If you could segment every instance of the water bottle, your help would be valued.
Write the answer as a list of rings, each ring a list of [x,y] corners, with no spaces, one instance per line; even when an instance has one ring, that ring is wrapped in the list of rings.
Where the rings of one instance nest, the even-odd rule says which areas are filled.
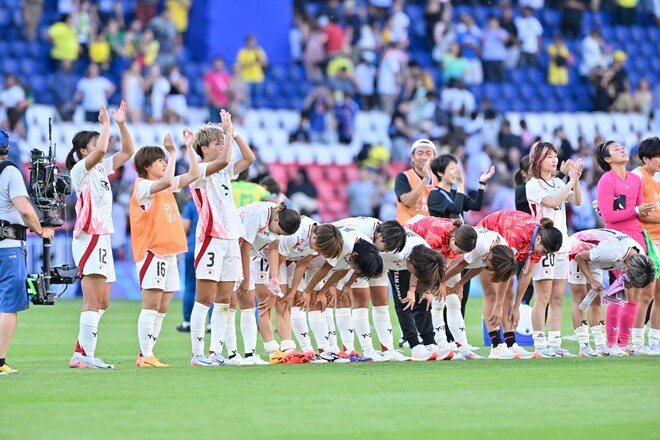
[[[581,311],[585,312],[598,294],[597,290],[591,289],[586,296],[579,306],[578,306]]]
[[[269,290],[276,296],[280,298],[284,298],[284,295],[280,288],[279,283],[271,279],[268,286]]]

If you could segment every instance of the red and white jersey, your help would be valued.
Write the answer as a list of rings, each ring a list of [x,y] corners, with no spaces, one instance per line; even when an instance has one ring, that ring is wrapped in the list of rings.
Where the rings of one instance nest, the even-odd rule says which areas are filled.
[[[619,270],[624,268],[624,260],[630,249],[634,248],[641,254],[645,254],[644,250],[640,244],[629,236],[623,233],[609,229],[604,228],[600,229],[593,229],[581,231],[572,235],[569,240],[569,260],[574,260],[577,254],[584,251],[589,251],[590,259],[590,264],[592,263],[603,270]]]
[[[279,243],[279,253],[285,257],[289,261],[298,261],[307,256],[312,255],[317,255],[317,252],[311,249],[310,242],[311,231],[313,226],[317,224],[314,220],[306,216],[301,216],[301,223],[299,229],[293,235],[281,237]]]
[[[450,246],[451,232],[456,228],[453,224],[455,220],[435,217],[424,217],[413,223],[406,223],[404,226],[415,232],[427,242],[431,248],[438,251],[447,259],[454,259],[460,255],[452,251]]]
[[[341,253],[337,258],[325,260],[332,266],[334,271],[346,270],[351,269],[348,263],[348,261],[353,250],[355,244],[358,239],[362,239],[372,244],[372,240],[359,232],[351,230],[342,226],[343,227],[338,227],[342,235],[343,241],[343,247]]]
[[[274,203],[268,202],[254,202],[238,209],[239,216],[245,232],[243,236],[244,240],[252,244],[252,255],[254,256],[267,247],[271,243],[281,237],[277,234],[273,233],[269,228],[269,224],[271,219],[271,208],[278,206]]]
[[[230,162],[227,167],[210,176],[206,174],[209,163],[199,163],[201,177],[190,185],[192,195],[199,214],[199,219],[196,231],[196,238],[198,242],[202,242],[205,236],[209,236],[224,239],[237,239],[243,236],[245,232],[233,198],[231,181],[236,179],[237,175],[234,171],[235,162]]]
[[[422,245],[427,247],[431,247],[425,240],[412,230],[406,228],[406,243],[403,250],[397,253],[389,252],[381,253],[384,267],[383,271],[395,270],[398,271],[407,270],[407,259],[415,246]]]
[[[70,173],[73,188],[77,194],[76,211],[77,215],[74,230],[74,238],[78,237],[82,231],[91,235],[99,235],[110,234],[114,232],[114,227],[112,219],[112,193],[108,176],[114,173],[113,157],[107,157],[88,171],[85,166],[85,159],[81,160],[75,164]]]
[[[504,245],[508,246],[508,244],[504,238],[496,232],[484,228],[476,227],[474,228],[477,233],[477,243],[475,249],[463,255],[464,260],[468,263],[467,268],[471,269],[474,268],[480,268],[485,267],[486,258],[489,253],[492,246],[497,245]]]
[[[555,227],[562,233],[563,237],[562,247],[557,253],[563,253],[568,251],[568,235],[566,215],[566,202],[562,202],[557,209],[550,208],[542,205],[541,202],[545,197],[553,197],[559,193],[567,185],[560,179],[554,177],[550,182],[537,178],[531,178],[526,184],[526,193],[532,216],[539,220],[545,217],[553,221]]]
[[[351,217],[331,223],[338,227],[343,227],[345,231],[351,232],[354,231],[358,232],[372,239],[373,239],[376,230],[379,226],[381,222],[379,219],[371,217]]]
[[[539,221],[530,215],[522,211],[506,210],[495,212],[486,216],[476,226],[496,232],[502,236],[515,253],[517,262],[522,262],[527,260],[531,247],[533,248],[532,238],[537,227],[539,227]],[[539,252],[532,251],[531,261],[537,263],[541,260],[542,256]]]

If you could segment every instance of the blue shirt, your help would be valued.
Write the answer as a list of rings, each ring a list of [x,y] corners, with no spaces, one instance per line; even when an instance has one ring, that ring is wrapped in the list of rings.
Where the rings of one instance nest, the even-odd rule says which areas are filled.
[[[195,238],[196,228],[199,218],[198,212],[193,200],[191,198],[185,206],[182,214],[182,218],[187,219],[191,221],[191,226],[187,234],[187,238],[188,252],[194,252],[195,246]]]

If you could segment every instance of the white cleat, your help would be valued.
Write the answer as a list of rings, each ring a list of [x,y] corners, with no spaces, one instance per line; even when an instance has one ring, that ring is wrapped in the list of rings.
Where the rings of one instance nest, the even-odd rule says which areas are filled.
[[[567,350],[560,347],[554,347],[552,348],[551,348],[555,353],[557,357],[572,358],[577,356],[571,353]]]
[[[593,350],[591,346],[588,343],[580,347],[580,350],[578,356],[581,357],[599,357],[599,354],[594,350]]]
[[[412,349],[412,353],[411,358],[414,361],[428,361],[435,360],[438,354],[430,350],[426,346],[419,344]]]
[[[384,356],[384,353],[373,350],[374,351],[368,351],[363,353],[363,358],[368,358],[372,359],[372,362],[386,362],[390,360]]]
[[[450,360],[455,361],[464,361],[465,359],[465,357],[459,352],[455,352],[454,355],[454,357]]]
[[[641,356],[652,355],[652,353],[651,349],[647,346],[636,346],[638,347],[633,347],[632,352],[632,353],[629,352],[630,355]]]
[[[446,344],[441,347],[435,344],[431,344],[426,346],[427,349],[437,354],[436,361],[448,361],[453,359],[456,355],[456,353],[450,349],[450,345]]]
[[[508,347],[505,343],[501,343],[496,347],[492,347],[489,355],[487,359],[505,359],[503,360],[513,359],[516,357],[515,353],[510,349]]]
[[[381,352],[382,356],[389,361],[396,362],[402,362],[409,361],[412,359],[411,358],[404,355],[400,352],[396,350],[388,350]]]
[[[458,352],[465,358],[463,359],[472,360],[478,360],[485,359],[485,357],[478,355],[470,350],[468,347],[459,347]]]
[[[528,351],[517,343],[513,343],[515,344],[513,346],[509,348],[516,356],[516,358],[523,359],[528,359],[532,358],[534,353]]]
[[[70,361],[70,368],[91,369],[115,369],[114,365],[105,363],[101,359],[83,355],[76,352],[72,357]]]
[[[619,357],[628,356],[628,353],[625,351],[620,347],[616,345],[613,345],[609,350],[609,356],[614,357]]]
[[[660,355],[660,344],[650,344],[648,347],[649,351],[648,355]]]
[[[324,351],[324,352],[318,354],[319,357],[327,362],[340,364],[341,363],[350,363],[350,359],[348,358],[344,358],[340,356],[336,353],[329,351]]]
[[[193,366],[210,367],[214,367],[218,365],[218,364],[214,362],[203,354],[199,355],[194,355],[189,363]]]
[[[228,366],[235,365],[235,363],[231,360],[224,358],[221,354],[217,353],[214,353],[209,356],[210,360],[220,366]]]
[[[610,354],[610,348],[609,348],[605,345],[598,345],[600,346],[596,346],[596,353],[600,356],[609,356]]]
[[[457,342],[449,342],[449,347],[451,350],[455,352],[458,351],[458,347],[456,343]]]
[[[553,358],[557,357],[557,355],[553,349],[546,347],[547,348],[538,349],[537,348],[535,352],[534,351],[533,358]]]
[[[270,362],[261,359],[259,355],[255,354],[251,355],[253,356],[248,356],[244,358],[245,362],[243,365],[253,365],[258,366],[271,365]]]

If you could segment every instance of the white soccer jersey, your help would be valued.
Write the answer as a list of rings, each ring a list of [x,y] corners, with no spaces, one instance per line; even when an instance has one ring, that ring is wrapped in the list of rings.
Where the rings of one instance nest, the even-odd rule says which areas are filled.
[[[559,193],[567,185],[560,179],[554,177],[551,182],[546,182],[545,180],[537,178],[531,178],[526,184],[526,193],[532,216],[539,220],[545,217],[553,221],[555,226],[563,235],[563,241],[562,246],[558,252],[559,253],[567,252],[569,248],[568,243],[568,236],[566,214],[566,203],[562,202],[559,208],[555,209],[543,206],[540,202],[546,197],[553,197]],[[573,194],[572,190],[569,194]]]
[[[114,232],[114,227],[112,219],[112,193],[108,176],[114,173],[112,156],[104,159],[90,170],[86,169],[84,159],[75,164],[70,173],[73,188],[77,194],[76,211],[77,215],[74,230],[74,237],[77,238],[82,231],[92,235],[99,235],[110,234]]]
[[[197,225],[196,236],[198,242],[203,241],[205,236],[209,236],[224,239],[237,239],[243,236],[245,232],[233,198],[231,181],[236,179],[237,175],[234,171],[235,162],[230,162],[227,167],[210,176],[206,174],[209,163],[199,163],[201,177],[190,185],[192,195],[199,214],[199,220]]]
[[[372,217],[351,217],[331,223],[338,227],[343,227],[345,231],[349,232],[356,231],[372,239],[377,229],[381,222],[380,220]]]
[[[394,270],[396,271],[407,270],[407,259],[415,246],[419,245],[423,245],[427,247],[430,247],[426,241],[419,235],[407,228],[406,229],[406,243],[403,250],[397,253],[389,252],[380,253],[383,260],[384,267],[384,271]]]
[[[463,255],[464,260],[468,263],[467,268],[480,268],[485,267],[486,258],[492,246],[497,245],[508,245],[505,239],[499,233],[482,228],[476,227],[474,228],[477,233],[477,243],[475,249]]]
[[[624,268],[624,259],[631,248],[635,248],[642,255],[645,253],[641,245],[627,235],[617,231],[603,228],[581,231],[572,235],[570,239],[570,244],[569,259],[574,259],[577,254],[585,250],[589,250],[590,258],[590,264],[594,264],[602,270],[620,270]]]
[[[293,235],[281,237],[279,243],[279,253],[284,256],[288,261],[298,261],[309,255],[318,255],[315,251],[310,248],[310,243],[309,239],[311,234],[311,229],[316,223],[314,220],[306,216],[301,216],[301,223],[299,228]]]
[[[268,202],[255,202],[239,208],[238,212],[245,231],[243,239],[252,244],[252,250],[251,254],[254,256],[262,250],[268,245],[281,237],[269,230],[269,224],[271,217],[271,208],[278,206],[274,203]]]
[[[370,243],[372,243],[371,239],[365,235],[362,234],[349,228],[344,228],[343,226],[338,228],[342,234],[343,242],[343,247],[340,255],[337,258],[325,260],[332,266],[334,271],[346,270],[350,269],[348,261],[353,250],[355,244],[358,239],[362,239]]]

